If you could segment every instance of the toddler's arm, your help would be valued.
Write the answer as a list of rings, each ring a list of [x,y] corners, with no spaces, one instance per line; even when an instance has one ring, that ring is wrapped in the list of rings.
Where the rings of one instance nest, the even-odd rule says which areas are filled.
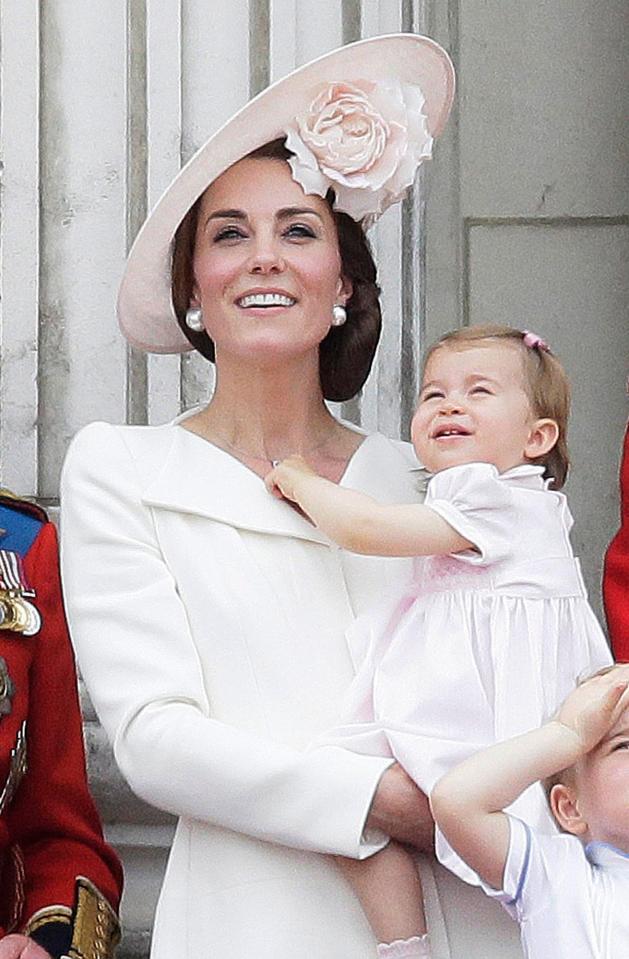
[[[294,456],[285,460],[266,477],[267,488],[298,504],[315,525],[341,546],[353,552],[369,555],[392,556],[437,555],[458,552],[470,548],[474,545],[460,535],[436,512],[420,504],[389,505],[380,503],[364,493],[341,487],[316,474],[300,456]]]
[[[509,824],[503,809],[509,805],[531,784],[573,765],[602,739],[629,703],[629,665],[616,667],[587,681],[570,694],[553,720],[538,729],[480,751],[446,774],[437,784],[431,796],[431,805],[435,821],[454,850],[493,888],[501,889],[509,844]]]

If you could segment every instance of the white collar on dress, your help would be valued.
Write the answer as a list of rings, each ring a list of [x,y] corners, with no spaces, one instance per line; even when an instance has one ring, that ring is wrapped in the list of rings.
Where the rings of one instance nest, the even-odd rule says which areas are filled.
[[[509,484],[530,489],[543,491],[549,488],[553,479],[543,479],[544,467],[533,464],[522,464],[500,473],[493,464],[483,463],[468,463],[450,467],[439,472],[447,473],[459,470],[464,471],[467,467],[481,465],[491,468],[497,478]],[[425,469],[421,471],[430,479],[436,474],[430,474]]]
[[[629,854],[608,843],[600,841],[592,841],[585,846],[585,854],[590,864],[594,866],[603,867],[608,870],[620,871],[629,876]]]

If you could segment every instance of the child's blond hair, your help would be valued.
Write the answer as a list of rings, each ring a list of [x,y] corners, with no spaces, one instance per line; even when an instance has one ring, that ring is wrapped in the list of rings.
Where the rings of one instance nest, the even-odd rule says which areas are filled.
[[[549,452],[531,461],[544,466],[544,476],[553,479],[553,488],[559,489],[564,485],[569,467],[569,455],[567,445],[567,428],[570,409],[570,386],[565,372],[558,358],[540,340],[534,348],[525,344],[526,332],[507,326],[486,324],[460,328],[446,334],[430,346],[425,355],[423,363],[423,373],[432,355],[439,349],[463,349],[480,345],[484,341],[496,341],[512,345],[521,352],[525,386],[535,416],[554,420],[558,427],[558,440]]]

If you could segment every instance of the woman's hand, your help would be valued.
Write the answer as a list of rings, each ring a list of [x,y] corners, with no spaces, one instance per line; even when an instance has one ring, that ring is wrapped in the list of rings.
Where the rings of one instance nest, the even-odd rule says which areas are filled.
[[[0,959],[51,959],[50,954],[28,937],[16,934],[12,934],[4,937],[0,941]]]
[[[285,459],[270,472],[265,478],[265,484],[270,493],[280,498],[284,498],[293,502],[297,501],[296,489],[299,482],[304,476],[317,476],[316,472],[311,468],[302,456],[295,454]]]
[[[380,779],[366,823],[366,829],[378,828],[394,839],[412,845],[425,852],[432,852],[434,848],[434,823],[427,797],[397,762],[387,769]]]

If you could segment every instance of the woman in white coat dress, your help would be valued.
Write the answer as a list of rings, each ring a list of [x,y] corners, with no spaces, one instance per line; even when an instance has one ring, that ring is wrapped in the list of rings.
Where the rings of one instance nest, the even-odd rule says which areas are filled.
[[[446,54],[428,39],[404,34],[366,41],[330,53],[263,92],[209,140],[171,185],[135,241],[121,289],[118,317],[129,341],[147,350],[172,353],[194,347],[216,362],[216,387],[209,406],[162,427],[122,427],[95,423],[81,432],[71,447],[63,477],[63,562],[69,616],[84,678],[124,776],[140,797],[180,817],[158,908],[151,955],[159,959],[369,959],[376,947],[357,902],[328,853],[359,858],[377,851],[389,835],[429,850],[432,830],[425,799],[397,765],[331,747],[307,751],[308,743],[333,723],[353,671],[343,631],[377,592],[407,573],[407,561],[363,557],[342,553],[290,506],[267,495],[262,479],[274,461],[300,450],[321,474],[389,501],[408,502],[419,493],[411,447],[360,432],[330,416],[323,399],[345,400],[358,391],[369,371],[381,326],[374,269],[359,221],[369,222],[404,193],[446,119],[452,96],[452,69]],[[425,863],[424,882],[433,947],[437,959],[518,957],[517,934],[479,894]]]

